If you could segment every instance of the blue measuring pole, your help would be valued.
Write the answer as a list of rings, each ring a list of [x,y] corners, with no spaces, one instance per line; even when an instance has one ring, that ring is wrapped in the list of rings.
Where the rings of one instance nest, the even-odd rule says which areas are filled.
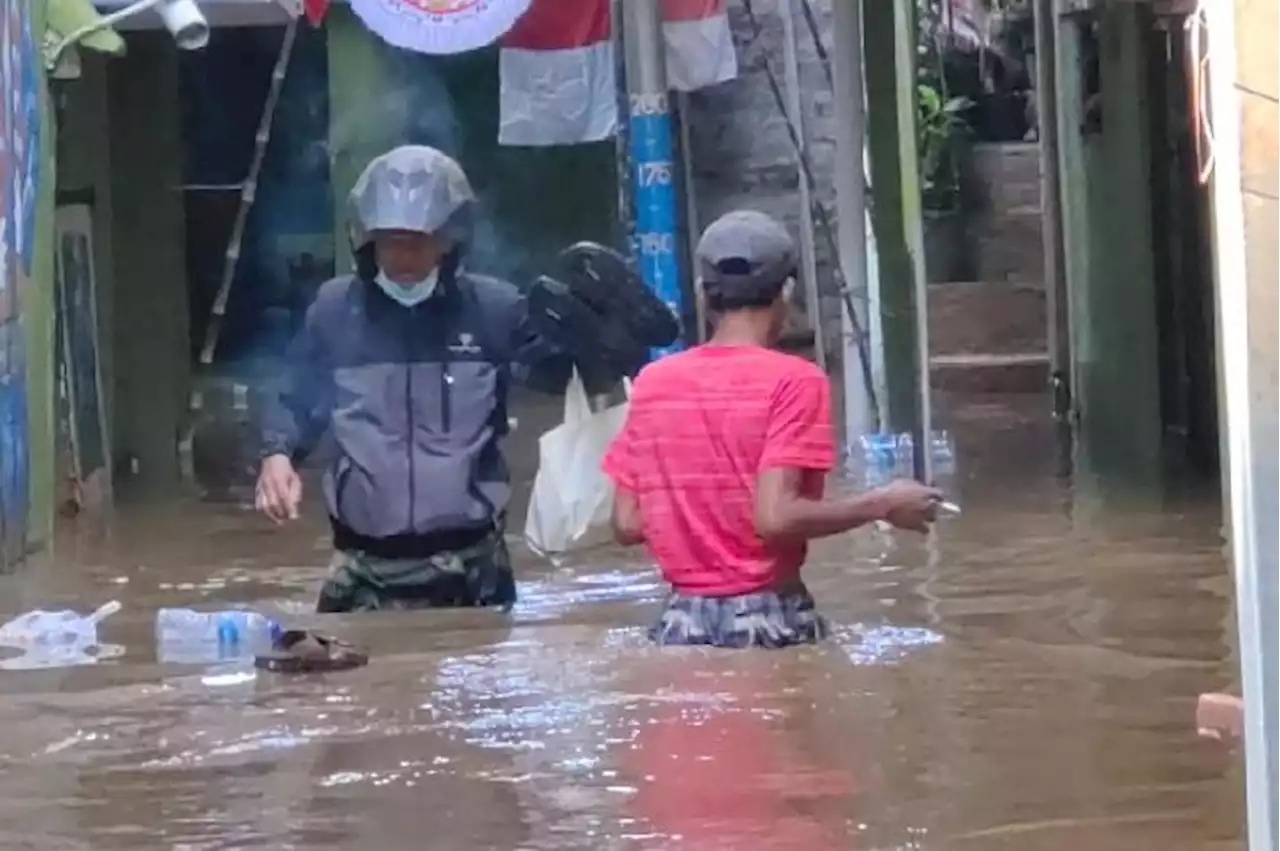
[[[674,148],[665,72],[665,48],[658,0],[625,0],[612,6],[620,18],[624,47],[628,113],[628,156],[634,214],[633,249],[641,276],[645,283],[673,312],[683,325],[685,299],[678,252]],[[683,342],[678,340],[670,346],[652,351],[654,359],[683,348]]]

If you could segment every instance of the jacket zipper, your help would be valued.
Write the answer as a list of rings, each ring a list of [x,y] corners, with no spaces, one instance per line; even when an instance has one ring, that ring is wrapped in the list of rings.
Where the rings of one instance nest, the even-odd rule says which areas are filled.
[[[414,446],[416,427],[413,408],[413,388],[412,384],[413,356],[413,348],[412,321],[407,326],[405,342],[405,394],[407,429],[406,442],[408,481],[408,522],[406,528],[407,533],[413,531],[416,512],[416,499],[414,453]]]
[[[450,396],[452,381],[448,359],[442,359],[440,374],[440,388],[442,430],[446,436],[451,431],[451,400]]]

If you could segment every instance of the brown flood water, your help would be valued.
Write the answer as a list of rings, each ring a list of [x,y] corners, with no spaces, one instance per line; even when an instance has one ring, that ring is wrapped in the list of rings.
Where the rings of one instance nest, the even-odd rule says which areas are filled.
[[[9,851],[200,849],[584,849],[1003,851],[1196,851],[1243,848],[1240,776],[1235,756],[1194,736],[1194,696],[1233,682],[1229,585],[1219,533],[1220,509],[1211,499],[1101,499],[1055,480],[1052,429],[1008,400],[991,400],[949,414],[960,445],[959,472],[951,489],[965,514],[944,522],[928,542],[869,531],[821,542],[805,575],[838,634],[824,646],[780,653],[653,649],[642,635],[662,589],[639,552],[602,552],[585,565],[555,568],[521,556],[522,602],[509,620],[490,612],[447,612],[322,619],[309,614],[326,557],[323,526],[314,517],[281,534],[235,508],[198,504],[121,510],[107,542],[64,541],[54,562],[0,580],[0,615],[70,605],[87,611],[116,596],[126,607],[102,628],[116,655],[93,665],[45,670],[0,670],[0,846]],[[373,655],[367,669],[311,678],[238,675],[156,664],[150,627],[156,606],[250,602],[365,644]]]

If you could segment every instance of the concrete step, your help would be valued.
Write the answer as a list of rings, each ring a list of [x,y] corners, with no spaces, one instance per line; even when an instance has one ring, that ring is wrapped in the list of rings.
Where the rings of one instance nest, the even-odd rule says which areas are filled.
[[[981,280],[1043,280],[1044,274],[1042,217],[1038,207],[1021,207],[1002,214],[984,214],[976,216],[969,225],[968,236],[972,241],[975,273]]]
[[[930,359],[931,384],[936,389],[967,394],[1042,392],[1048,387],[1050,362],[1047,352],[993,354],[934,355]]]
[[[980,193],[978,200],[985,211],[998,215],[1020,208],[1038,208],[1040,203],[1041,166],[1038,143],[979,143],[973,147],[971,165]]]
[[[1044,286],[1037,283],[997,281],[935,283],[929,287],[929,318],[930,350],[933,355],[997,355],[1047,351],[1047,318]]]

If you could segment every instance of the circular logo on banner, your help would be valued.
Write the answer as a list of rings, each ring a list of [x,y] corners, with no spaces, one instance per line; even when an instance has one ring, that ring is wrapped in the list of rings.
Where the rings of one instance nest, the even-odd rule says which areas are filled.
[[[350,0],[350,6],[366,27],[393,46],[428,54],[454,54],[478,49],[491,44],[507,32],[530,6],[531,0]]]

